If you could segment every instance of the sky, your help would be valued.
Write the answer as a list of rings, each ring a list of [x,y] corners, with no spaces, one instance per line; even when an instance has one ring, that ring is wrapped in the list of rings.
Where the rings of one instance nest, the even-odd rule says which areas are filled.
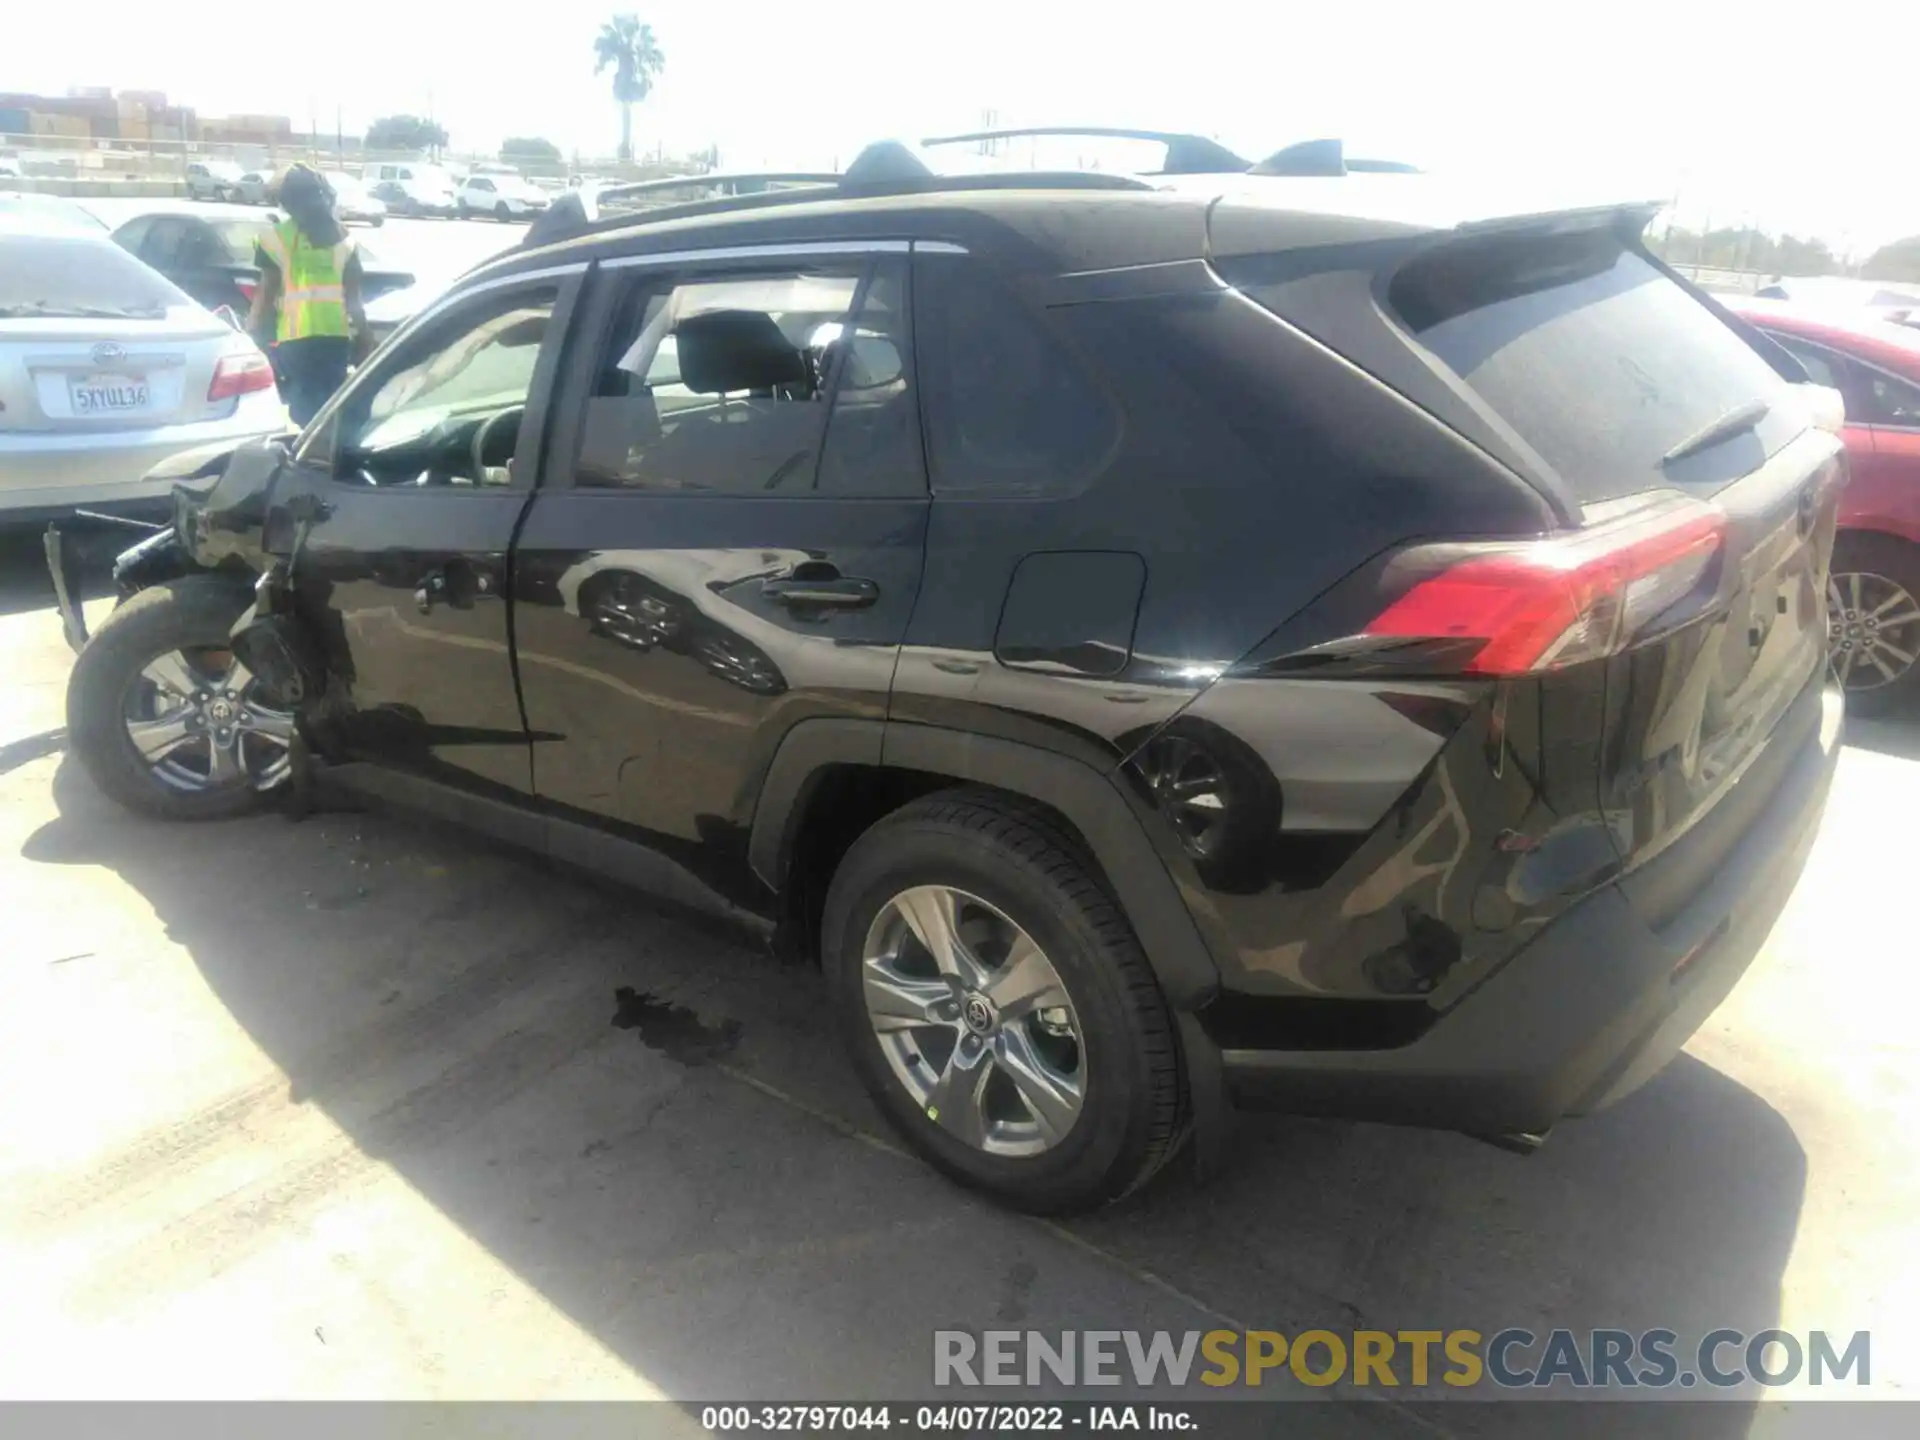
[[[1760,7],[1688,0],[1539,0],[1347,1],[1343,5],[1059,3],[1054,0],[794,4],[789,0],[553,0],[454,7],[396,0],[330,0],[322,6],[235,7],[232,20],[181,24],[182,14],[218,12],[131,0],[92,0],[77,9],[13,0],[0,62],[0,89],[63,93],[70,84],[159,89],[203,114],[274,113],[355,133],[379,114],[432,111],[461,150],[489,151],[508,134],[542,134],[569,151],[610,154],[620,132],[607,80],[592,73],[592,37],[614,8],[632,9],[653,26],[668,63],[654,95],[635,112],[636,146],[682,153],[717,143],[726,169],[844,165],[866,140],[976,128],[989,110],[1004,124],[1121,124],[1201,131],[1257,156],[1296,140],[1339,135],[1354,152],[1406,159],[1439,172],[1551,179],[1678,201],[1678,220],[1816,235],[1855,256],[1920,229],[1912,48],[1920,36],[1920,10],[1908,0],[1846,0],[1796,9],[1791,26],[1756,18]]]

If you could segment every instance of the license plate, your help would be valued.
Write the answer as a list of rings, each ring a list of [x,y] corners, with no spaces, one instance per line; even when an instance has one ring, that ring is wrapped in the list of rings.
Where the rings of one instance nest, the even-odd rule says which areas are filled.
[[[149,409],[151,402],[150,388],[146,376],[96,375],[69,381],[72,411],[76,416],[140,412]]]

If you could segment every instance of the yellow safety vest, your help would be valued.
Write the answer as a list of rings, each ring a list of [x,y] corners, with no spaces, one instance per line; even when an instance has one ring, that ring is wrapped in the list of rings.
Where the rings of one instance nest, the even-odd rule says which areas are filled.
[[[346,337],[349,331],[342,276],[354,245],[350,239],[328,247],[315,246],[291,219],[269,228],[260,244],[279,269],[283,280],[277,319],[277,340],[284,341],[320,336]]]

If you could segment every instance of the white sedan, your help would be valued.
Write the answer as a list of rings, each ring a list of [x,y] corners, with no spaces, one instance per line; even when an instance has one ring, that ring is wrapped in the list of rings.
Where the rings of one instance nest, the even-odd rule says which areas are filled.
[[[530,219],[544,212],[550,203],[549,195],[517,175],[473,174],[460,185],[457,201],[459,212],[464,217],[490,215],[501,221]]]
[[[180,452],[211,443],[271,434],[287,427],[269,362],[250,339],[118,246],[104,232],[29,214],[0,214],[0,524],[44,520],[80,507],[135,511],[165,504],[171,484],[145,479],[150,468]]]

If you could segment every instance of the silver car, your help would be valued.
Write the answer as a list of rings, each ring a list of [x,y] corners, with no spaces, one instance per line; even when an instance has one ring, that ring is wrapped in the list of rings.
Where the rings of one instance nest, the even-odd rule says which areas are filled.
[[[0,214],[0,524],[42,520],[82,507],[127,510],[167,501],[170,485],[144,479],[149,468],[180,452],[213,442],[238,440],[287,428],[268,359],[232,322],[215,316],[99,232],[27,214]]]

